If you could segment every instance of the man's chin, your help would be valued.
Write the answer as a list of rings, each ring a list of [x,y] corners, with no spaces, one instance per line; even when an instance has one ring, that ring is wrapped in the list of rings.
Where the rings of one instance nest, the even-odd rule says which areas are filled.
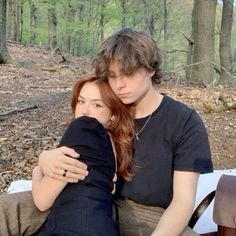
[[[133,104],[134,103],[133,99],[127,98],[120,98],[120,99],[122,102],[123,103],[127,105],[129,104]]]

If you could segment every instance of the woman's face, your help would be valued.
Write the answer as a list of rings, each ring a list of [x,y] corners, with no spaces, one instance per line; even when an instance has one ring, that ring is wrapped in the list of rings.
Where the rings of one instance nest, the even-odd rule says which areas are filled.
[[[77,118],[82,116],[86,116],[95,118],[105,127],[107,127],[111,119],[112,115],[111,110],[106,106],[102,100],[101,96],[100,91],[96,83],[90,82],[86,82],[82,88],[78,97],[78,102],[76,106],[75,113],[75,117]]]

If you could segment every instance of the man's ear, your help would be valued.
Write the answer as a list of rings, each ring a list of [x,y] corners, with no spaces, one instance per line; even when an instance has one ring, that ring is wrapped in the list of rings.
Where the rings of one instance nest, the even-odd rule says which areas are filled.
[[[115,119],[115,115],[112,115],[110,119],[112,121],[116,120]]]
[[[151,78],[155,73],[157,71],[151,71],[153,72],[150,72]]]

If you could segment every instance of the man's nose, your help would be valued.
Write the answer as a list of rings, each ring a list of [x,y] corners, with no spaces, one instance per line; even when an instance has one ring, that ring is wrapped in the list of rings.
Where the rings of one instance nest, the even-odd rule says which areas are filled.
[[[125,87],[125,79],[123,75],[119,75],[121,76],[117,77],[116,82],[116,86],[118,90],[119,90]]]

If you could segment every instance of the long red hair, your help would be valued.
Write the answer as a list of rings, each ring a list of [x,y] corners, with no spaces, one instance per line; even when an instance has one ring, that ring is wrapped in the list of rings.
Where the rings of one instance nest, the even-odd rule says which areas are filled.
[[[132,142],[134,135],[134,125],[132,108],[128,105],[123,104],[112,91],[107,81],[102,79],[98,79],[95,75],[88,75],[78,80],[74,86],[71,104],[73,114],[75,114],[75,110],[80,92],[85,83],[91,82],[96,84],[99,89],[103,103],[110,109],[114,119],[112,119],[106,130],[111,134],[112,138],[115,148],[117,159],[117,164],[118,174],[122,175],[125,180],[130,180],[133,175],[133,157],[132,159],[133,149]]]

